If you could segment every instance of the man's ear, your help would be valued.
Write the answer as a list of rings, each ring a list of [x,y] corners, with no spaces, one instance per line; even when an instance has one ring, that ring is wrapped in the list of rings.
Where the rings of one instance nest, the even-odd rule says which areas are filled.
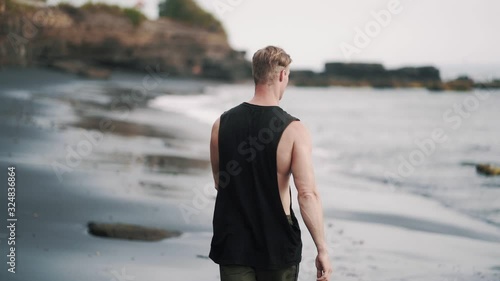
[[[286,69],[282,70],[281,69],[279,76],[279,80],[281,83],[284,79]]]

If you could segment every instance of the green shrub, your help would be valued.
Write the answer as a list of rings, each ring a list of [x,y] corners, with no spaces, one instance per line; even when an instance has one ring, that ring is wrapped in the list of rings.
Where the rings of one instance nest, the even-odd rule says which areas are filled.
[[[138,26],[142,21],[146,19],[145,15],[143,14],[139,11],[135,9],[131,8],[124,8],[123,11],[124,15],[129,18],[129,19],[132,23],[134,26]]]
[[[103,3],[94,3],[90,1],[81,6],[81,9],[91,12],[103,12],[119,16],[124,16],[128,18],[134,26],[138,26],[142,21],[146,19],[146,16],[139,11],[133,8],[122,8],[116,5],[111,5]]]
[[[81,6],[81,9],[91,12],[104,12],[115,15],[122,15],[122,8],[116,5],[111,5],[103,3],[95,3],[88,1],[90,2],[87,2]]]
[[[159,4],[159,16],[171,18],[191,25],[208,29],[214,31],[221,31],[225,33],[222,25],[220,21],[216,19],[213,15],[204,10],[200,7],[192,0],[162,0]]]
[[[36,7],[13,1],[15,0],[5,0],[5,5],[6,11],[15,14],[20,14],[24,12],[32,12],[36,10],[37,9]]]

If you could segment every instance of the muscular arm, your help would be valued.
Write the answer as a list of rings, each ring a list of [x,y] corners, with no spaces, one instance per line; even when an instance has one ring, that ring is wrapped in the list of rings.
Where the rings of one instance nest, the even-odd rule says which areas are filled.
[[[214,123],[212,127],[211,137],[210,144],[210,157],[213,177],[214,181],[214,185],[217,190],[218,190],[219,182],[219,160],[218,137],[220,121],[219,117]]]
[[[302,217],[312,237],[317,249],[318,253],[327,253],[327,247],[325,239],[323,217],[322,203],[316,185],[314,175],[312,159],[312,142],[308,131],[301,121],[297,122],[292,122],[293,134],[292,162],[291,167],[294,182],[298,192],[298,200]]]
[[[292,134],[293,139],[291,167],[294,180],[298,193],[298,201],[303,219],[312,237],[318,252],[315,262],[317,270],[317,280],[328,280],[333,271],[329,260],[325,238],[324,229],[322,204],[316,186],[312,162],[312,142],[309,133],[301,121],[288,125],[293,127]]]

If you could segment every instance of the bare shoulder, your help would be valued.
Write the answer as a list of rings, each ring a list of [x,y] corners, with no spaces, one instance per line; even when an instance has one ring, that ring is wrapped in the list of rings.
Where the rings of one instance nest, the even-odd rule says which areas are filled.
[[[216,119],[212,126],[212,135],[218,133],[220,124],[220,117]]]
[[[290,130],[295,132],[298,133],[308,133],[308,129],[307,128],[303,122],[298,120],[294,120],[296,121],[292,121],[287,128],[287,129],[290,128]]]
[[[310,143],[310,134],[308,129],[305,124],[301,121],[296,120],[290,123],[284,132],[284,137],[285,135],[287,139],[291,139],[295,143]]]
[[[220,117],[218,117],[214,122],[212,128],[218,128],[220,125]]]
[[[215,150],[218,148],[219,136],[220,116],[214,123],[212,127],[210,140],[211,148],[211,149]]]

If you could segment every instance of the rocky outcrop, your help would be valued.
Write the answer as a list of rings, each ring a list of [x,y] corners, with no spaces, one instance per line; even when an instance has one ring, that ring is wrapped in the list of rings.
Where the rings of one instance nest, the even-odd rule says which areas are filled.
[[[111,72],[108,68],[97,67],[93,66],[78,60],[74,61],[70,60],[56,60],[51,62],[51,66],[56,69],[90,78],[105,79],[109,78],[111,76]]]
[[[460,76],[458,78],[444,82],[437,83],[426,86],[428,87],[426,88],[432,91],[442,91],[446,90],[451,91],[471,91],[474,87],[475,84],[473,80],[466,76]]]
[[[333,62],[325,64],[325,68],[323,72],[319,73],[304,71],[296,71],[292,73],[297,85],[320,86],[367,86],[383,88],[388,87],[425,87],[441,83],[440,73],[438,69],[432,66],[416,67],[407,67],[396,69],[388,70],[381,64],[359,63],[348,63]]]
[[[476,168],[477,173],[487,176],[499,176],[500,174],[500,167],[491,165],[489,164],[478,164],[477,163]]]
[[[447,81],[442,81],[440,77],[440,72],[437,68],[432,66],[410,67],[406,67],[395,69],[386,69],[382,64],[368,63],[351,63],[331,62],[325,64],[324,71],[319,73],[308,70],[300,70],[292,71],[291,82],[298,86],[336,86],[359,87],[391,88],[408,87],[423,87],[433,91],[442,91],[446,90],[455,91],[469,91],[475,88],[489,89],[500,88],[500,80],[494,80],[486,82],[476,82],[466,76],[461,76],[455,79]]]
[[[90,76],[97,71],[102,71],[96,75],[106,76],[102,68],[113,69],[119,68],[144,71],[147,66],[160,70],[174,76],[202,77],[229,80],[245,79],[251,77],[251,67],[249,62],[245,60],[244,53],[233,50],[229,45],[225,33],[192,27],[169,19],[145,20],[136,25],[127,17],[103,11],[88,11],[78,8],[63,6],[63,8],[50,7],[34,9],[27,9],[21,13],[6,11],[0,15],[0,65],[44,65],[62,68],[67,67],[78,68],[77,72],[87,73],[85,65],[90,67]]]
[[[500,79],[494,79],[490,81],[478,82],[474,82],[474,88],[485,89],[500,89]]]
[[[329,63],[326,63],[324,72],[326,76],[329,76],[347,79],[360,80],[367,79],[365,80],[370,80],[378,78],[383,78],[387,76],[387,72],[383,65],[379,64],[361,63],[348,63],[333,62]]]
[[[430,83],[437,83],[441,81],[440,75],[440,71],[436,68],[432,66],[423,66],[421,67],[407,67],[391,70],[388,71],[388,75],[390,79],[398,80],[407,83],[421,83],[426,85]]]

